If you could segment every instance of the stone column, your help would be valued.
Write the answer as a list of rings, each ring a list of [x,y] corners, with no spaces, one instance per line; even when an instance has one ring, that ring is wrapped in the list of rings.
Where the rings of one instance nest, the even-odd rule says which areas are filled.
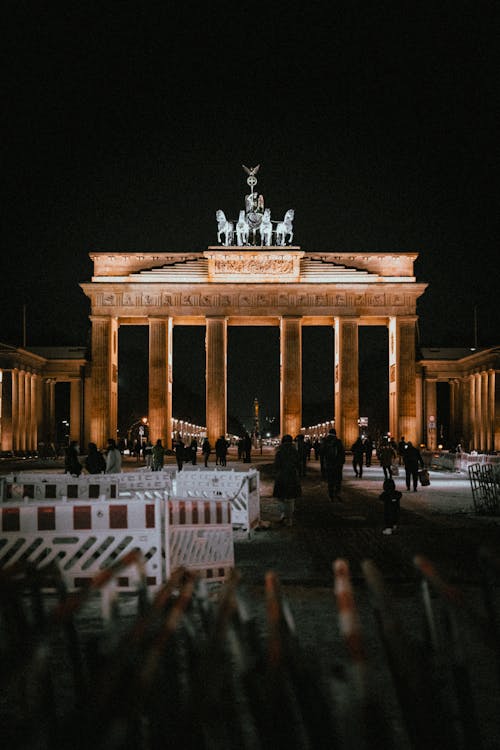
[[[83,450],[82,439],[82,387],[81,380],[70,380],[70,440],[74,440],[78,442]]]
[[[207,436],[213,446],[217,438],[226,434],[227,384],[227,319],[223,317],[206,317],[206,338],[205,342],[206,356],[206,418]]]
[[[493,371],[492,376],[493,380],[492,387],[494,407],[494,451],[500,451],[500,373],[497,371]]]
[[[32,449],[31,442],[32,432],[31,419],[32,421],[31,406],[31,372],[26,370],[25,375],[25,442],[26,450],[28,451]]]
[[[488,446],[489,442],[488,427],[488,406],[489,402],[488,391],[488,373],[482,370],[481,375],[481,449],[483,453],[489,450]]]
[[[469,450],[478,450],[479,443],[478,430],[478,422],[477,417],[478,407],[477,378],[477,374],[473,373],[470,377],[470,422],[471,428]]]
[[[416,354],[415,339],[415,329],[416,317],[398,317],[390,317],[389,324],[389,403],[390,431],[397,441],[402,434],[407,439],[418,445],[418,439],[416,427],[416,394],[415,375],[416,369],[415,358]]]
[[[449,434],[448,438],[454,447],[457,443],[460,437],[457,433],[458,431],[460,406],[459,391],[459,381],[456,379],[450,379],[449,384],[450,393],[449,400],[450,409],[449,424]]]
[[[173,323],[172,318],[149,318],[149,404],[148,409],[149,435],[153,443],[160,438],[164,447],[171,447],[172,397],[172,341]]]
[[[30,407],[30,418],[31,430],[30,441],[32,450],[36,450],[38,446],[38,390],[37,386],[38,382],[38,375],[35,373],[31,373],[30,382],[30,398],[31,402]]]
[[[19,433],[18,390],[19,370],[15,368],[11,371],[12,381],[12,450],[19,450]]]
[[[437,380],[434,378],[430,378],[426,377],[425,382],[425,411],[426,443],[430,451],[437,449]],[[430,420],[432,416],[434,419]]]
[[[91,424],[90,429],[91,441],[96,443],[99,448],[105,448],[108,438],[116,438],[117,432],[117,388],[118,374],[117,370],[118,352],[118,323],[116,318],[108,317],[92,316],[92,385],[91,408]]]
[[[46,389],[47,387],[47,433],[49,442],[55,442],[57,433],[56,429],[55,414],[55,392],[56,380],[50,377],[47,381]]]
[[[1,404],[0,439],[0,449],[3,451],[11,451],[13,447],[13,376],[12,371],[3,370],[1,374]]]
[[[280,427],[281,435],[289,434],[295,437],[300,431],[302,420],[302,340],[301,317],[291,317],[287,316],[281,318],[280,325]]]
[[[495,373],[492,369],[487,372],[488,388],[488,403],[487,410],[488,422],[487,426],[488,436],[488,441],[487,450],[491,451],[495,450],[495,377]]]
[[[25,378],[26,374],[24,370],[19,370],[18,373],[18,448],[21,452],[26,450],[26,420],[25,397]]]
[[[470,395],[471,391],[470,386],[470,377],[461,378],[460,389],[460,396],[462,404],[461,415],[462,413],[461,434],[459,437],[463,439],[464,442],[462,446],[463,450],[468,451],[470,443]]]
[[[358,318],[336,317],[334,321],[335,331],[335,365],[334,372],[335,426],[338,437],[342,439],[346,447],[350,447],[359,435],[359,357],[358,334]]]

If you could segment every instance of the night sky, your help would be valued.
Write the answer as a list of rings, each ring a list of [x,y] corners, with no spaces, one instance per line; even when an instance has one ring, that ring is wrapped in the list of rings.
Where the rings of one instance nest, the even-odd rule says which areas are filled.
[[[261,164],[258,187],[276,220],[290,207],[295,208],[294,239],[305,251],[417,251],[416,278],[431,285],[418,305],[420,342],[424,345],[473,345],[475,336],[474,310],[476,306],[478,345],[499,344],[498,259],[500,165],[497,130],[500,111],[498,62],[499,14],[497,2],[368,3],[348,2],[248,4],[165,2],[153,10],[126,3],[6,4],[3,16],[4,66],[2,170],[8,197],[4,204],[0,341],[22,344],[22,305],[27,304],[27,345],[85,345],[88,340],[88,303],[77,283],[91,279],[90,251],[201,251],[216,243],[215,211],[221,207],[231,218],[238,215],[247,186],[241,164]],[[266,414],[276,413],[278,343],[275,329],[238,329],[230,333],[229,406],[242,417],[247,416],[257,395]],[[304,399],[309,405],[330,398],[332,364],[323,356],[330,332],[321,330],[305,334]],[[203,395],[203,336],[200,329],[176,336],[176,380]],[[379,366],[383,332],[363,337],[362,367],[371,383]],[[132,353],[144,346],[141,332],[128,332],[123,337],[120,378],[127,376],[125,342]],[[130,382],[148,377],[145,369],[128,375]],[[130,411],[143,409],[144,391]]]

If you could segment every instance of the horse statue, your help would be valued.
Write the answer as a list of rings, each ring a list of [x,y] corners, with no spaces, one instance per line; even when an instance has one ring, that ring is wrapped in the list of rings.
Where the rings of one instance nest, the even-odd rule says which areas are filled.
[[[241,210],[239,213],[239,218],[236,227],[237,245],[240,246],[247,245],[249,240],[249,233],[250,229],[247,220],[246,222],[245,211]]]
[[[219,244],[224,244],[226,246],[231,245],[233,241],[233,223],[227,220],[225,215],[223,211],[219,209],[216,213],[217,226],[218,230],[217,236]],[[221,236],[224,235],[224,242],[222,243]]]
[[[270,209],[266,208],[264,211],[259,229],[261,241],[261,246],[270,246],[272,243],[272,231],[273,231],[271,219],[271,214]]]
[[[293,237],[293,227],[294,209],[289,209],[286,213],[283,222],[278,222],[276,229],[276,245],[287,245],[286,239],[288,235],[288,243],[291,244]]]

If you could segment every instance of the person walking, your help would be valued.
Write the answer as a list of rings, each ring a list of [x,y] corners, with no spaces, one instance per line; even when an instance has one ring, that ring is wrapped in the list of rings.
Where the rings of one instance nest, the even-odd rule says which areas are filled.
[[[387,479],[392,477],[392,473],[391,468],[393,463],[396,458],[396,453],[392,445],[388,442],[384,442],[381,446],[379,452],[379,460],[384,472],[384,478]]]
[[[295,502],[296,498],[301,496],[301,487],[299,473],[299,456],[297,450],[294,445],[292,436],[287,434],[283,436],[281,443],[276,452],[274,463],[275,479],[273,490],[273,496],[279,500],[281,511],[280,521],[288,526],[292,526],[295,509]]]
[[[196,465],[197,461],[197,455],[198,445],[197,438],[193,437],[190,444],[190,453],[191,463],[192,465]]]
[[[413,485],[413,491],[416,492],[418,484],[418,472],[419,468],[423,469],[424,465],[422,457],[419,450],[409,441],[405,450],[404,457],[404,461],[406,484],[407,491],[410,491],[411,482]]]
[[[160,471],[163,469],[164,461],[165,450],[162,444],[162,439],[157,439],[156,443],[152,449],[152,471]]]
[[[389,536],[396,529],[399,522],[400,508],[400,502],[402,495],[400,491],[396,489],[394,481],[392,478],[384,479],[383,487],[383,491],[378,498],[384,503],[384,528],[382,533]]]
[[[404,436],[401,436],[400,440],[397,445],[398,463],[401,467],[404,463],[404,456],[407,444],[405,440]]]
[[[244,463],[251,463],[252,438],[247,431],[244,436]]]
[[[216,465],[226,466],[227,446],[227,442],[223,434],[216,440],[215,447],[216,461]]]
[[[342,482],[343,468],[345,461],[345,450],[342,442],[337,436],[336,430],[332,427],[324,440],[322,447],[323,465],[324,476],[327,482],[328,488],[328,494],[331,501],[337,499],[341,501],[340,495]]]
[[[100,474],[106,472],[106,462],[102,453],[97,448],[96,444],[90,441],[88,445],[87,456],[85,463],[85,468],[89,474]]]
[[[354,472],[356,477],[362,478],[363,469],[364,447],[361,437],[358,437],[351,447],[352,457],[352,464]]]
[[[305,477],[306,473],[307,451],[305,443],[305,438],[303,434],[298,434],[295,439],[296,446],[299,458],[299,474],[300,478]]]
[[[180,435],[178,435],[173,442],[173,447],[176,459],[178,471],[182,470],[184,459],[185,445]]]
[[[65,450],[64,459],[64,473],[67,473],[77,477],[82,473],[82,466],[78,459],[78,442],[73,440],[69,444]]]
[[[204,460],[204,466],[207,467],[209,458],[211,451],[211,445],[207,437],[205,437],[202,444],[202,453]]]
[[[108,443],[106,457],[106,474],[119,473],[121,472],[122,462],[122,458],[121,454],[116,445],[116,441],[110,437],[107,442]]]
[[[369,434],[365,438],[364,442],[365,460],[365,464],[367,468],[371,466],[372,456],[374,446],[373,441]]]
[[[152,467],[152,453],[153,447],[151,442],[149,438],[148,438],[144,447],[144,455],[146,466],[149,469],[153,468]]]

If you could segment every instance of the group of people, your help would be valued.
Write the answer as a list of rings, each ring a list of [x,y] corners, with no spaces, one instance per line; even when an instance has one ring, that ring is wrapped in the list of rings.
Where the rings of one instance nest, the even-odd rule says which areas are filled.
[[[388,440],[381,442],[377,449],[377,455],[384,474],[383,491],[379,497],[384,504],[384,534],[391,534],[398,522],[402,493],[396,488],[393,476],[396,472],[395,463],[398,458],[405,469],[405,479],[407,491],[417,491],[420,470],[424,470],[424,463],[419,449],[402,437],[398,445]],[[301,477],[305,476],[306,461],[303,436],[297,436],[294,441],[291,435],[284,435],[276,453],[274,463],[275,479],[272,495],[280,501],[280,522],[292,526],[296,499],[301,496]],[[336,431],[333,427],[319,443],[318,449],[322,476],[327,484],[327,490],[330,501],[342,501],[341,491],[346,452],[342,440],[336,435]],[[373,448],[373,444],[370,438],[358,437],[351,447],[353,471],[356,478],[362,478],[364,461],[370,467]]]
[[[77,441],[71,441],[65,450],[64,463],[64,472],[79,477],[84,467],[89,474],[100,474],[105,473],[109,474],[121,472],[122,460],[121,452],[117,448],[115,439],[109,438],[107,445],[107,449],[104,455],[98,448],[96,444],[91,441],[88,445],[87,454],[83,466],[79,459],[79,446]]]

